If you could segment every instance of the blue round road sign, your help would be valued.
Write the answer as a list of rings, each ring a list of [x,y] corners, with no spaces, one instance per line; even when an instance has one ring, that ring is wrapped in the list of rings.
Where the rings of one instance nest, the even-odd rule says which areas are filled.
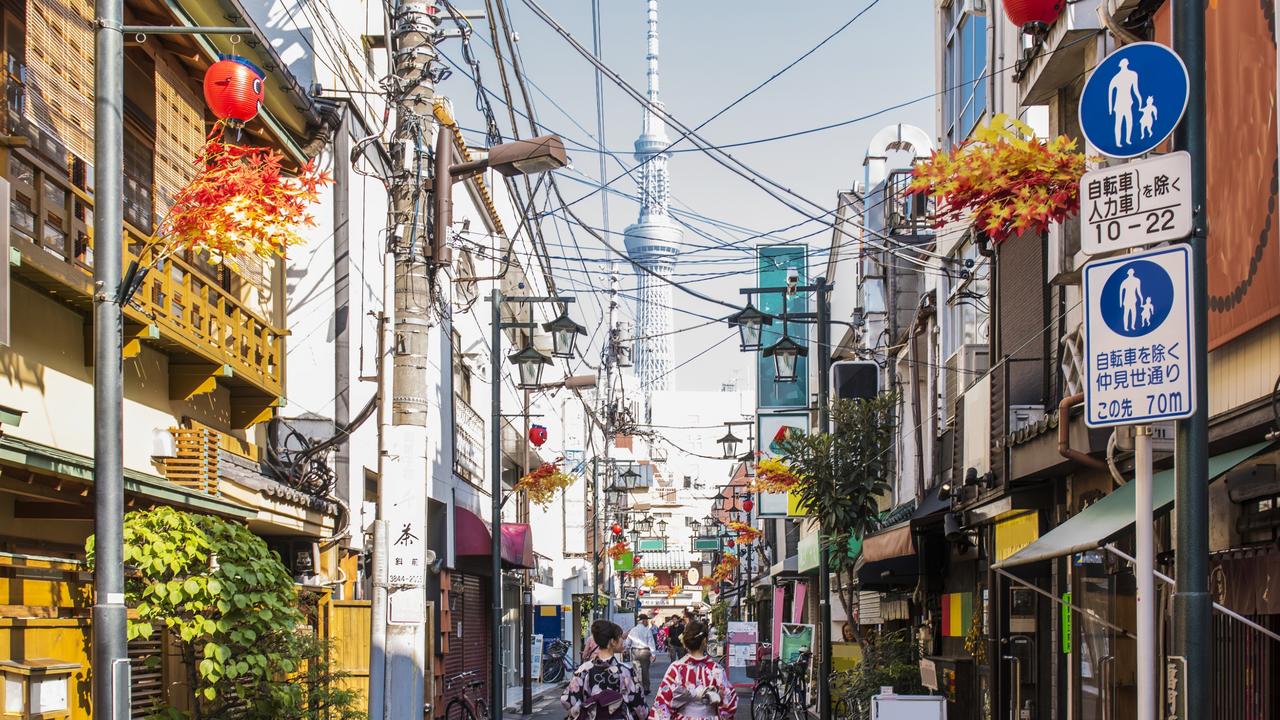
[[[1150,152],[1168,137],[1181,119],[1187,105],[1189,80],[1186,68],[1180,57],[1166,46],[1151,42],[1140,42],[1121,47],[1106,57],[1095,69],[1087,81],[1079,105],[1079,117],[1082,130],[1089,142],[1105,155],[1118,158],[1131,158]]]
[[[1169,314],[1174,302],[1174,286],[1169,274],[1159,265],[1147,260],[1136,260],[1119,266],[1107,279],[1103,287],[1101,299],[1101,316],[1108,327],[1115,333],[1124,337],[1134,338],[1144,336],[1160,327]]]

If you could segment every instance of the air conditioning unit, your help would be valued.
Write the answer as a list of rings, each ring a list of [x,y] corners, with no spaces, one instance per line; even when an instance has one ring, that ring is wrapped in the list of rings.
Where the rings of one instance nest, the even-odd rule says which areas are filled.
[[[981,344],[968,344],[960,347],[945,361],[946,387],[945,404],[947,416],[947,426],[953,425],[957,399],[979,378],[989,370],[989,346]]]
[[[1012,434],[1027,426],[1038,422],[1045,417],[1045,408],[1041,405],[1009,405],[1009,414],[1008,433]]]

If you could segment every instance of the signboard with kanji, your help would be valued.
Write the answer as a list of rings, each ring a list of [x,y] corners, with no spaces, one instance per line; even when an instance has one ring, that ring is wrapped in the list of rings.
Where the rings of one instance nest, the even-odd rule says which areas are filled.
[[[1090,171],[1081,178],[1080,189],[1081,251],[1091,255],[1182,239],[1190,235],[1192,228],[1191,181],[1191,162],[1189,153],[1179,151],[1129,163]]]
[[[1190,417],[1194,410],[1195,375],[1190,296],[1191,280],[1190,251],[1187,245],[1179,245],[1091,262],[1084,267],[1086,385],[1086,424],[1091,427],[1139,424]]]

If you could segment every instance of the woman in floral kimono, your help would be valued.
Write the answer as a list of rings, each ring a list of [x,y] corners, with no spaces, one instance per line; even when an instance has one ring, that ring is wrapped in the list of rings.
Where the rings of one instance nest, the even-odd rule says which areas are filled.
[[[706,654],[709,631],[707,625],[698,620],[691,620],[686,626],[682,639],[688,654],[673,663],[668,669],[658,690],[648,720],[733,720],[737,707],[737,693],[730,682],[726,671]]]
[[[641,680],[634,667],[622,660],[624,635],[620,626],[608,620],[597,620],[591,627],[592,638],[599,650],[575,671],[560,700],[568,712],[568,720],[643,720],[648,712]]]

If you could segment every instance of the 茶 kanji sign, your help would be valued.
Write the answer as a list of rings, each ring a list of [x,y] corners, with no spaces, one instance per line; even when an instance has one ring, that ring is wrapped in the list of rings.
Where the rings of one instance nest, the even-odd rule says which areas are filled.
[[[1151,251],[1090,262],[1084,269],[1086,384],[1086,425],[1094,427],[1149,423],[1155,421],[1189,417],[1194,409],[1195,368],[1192,341],[1190,288],[1191,284],[1190,251],[1187,245],[1176,245]]]
[[[1185,152],[1175,152],[1117,166],[1103,168],[1085,173],[1080,182],[1081,251],[1090,255],[1181,239],[1188,236],[1192,230],[1191,177],[1190,155]]]

